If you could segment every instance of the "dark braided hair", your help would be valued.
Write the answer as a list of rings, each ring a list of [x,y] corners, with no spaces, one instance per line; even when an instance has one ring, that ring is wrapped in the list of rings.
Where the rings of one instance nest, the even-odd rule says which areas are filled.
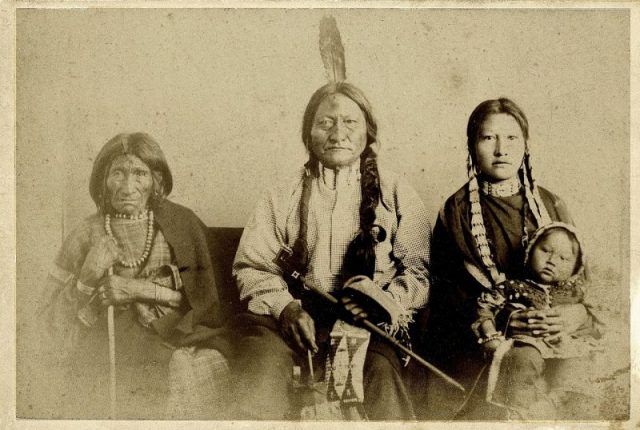
[[[308,249],[306,240],[308,204],[312,179],[318,176],[318,161],[313,152],[309,150],[311,143],[311,132],[315,115],[319,106],[326,97],[336,94],[342,94],[356,103],[364,114],[367,130],[367,139],[365,148],[360,158],[361,186],[361,194],[362,198],[359,211],[360,223],[359,232],[349,245],[343,261],[342,275],[345,280],[356,275],[365,275],[372,278],[375,270],[375,245],[386,238],[386,233],[382,227],[375,224],[376,217],[375,212],[380,200],[380,185],[377,164],[377,154],[372,146],[377,140],[377,124],[370,103],[362,91],[351,84],[345,82],[326,84],[317,90],[312,96],[305,110],[302,126],[302,139],[309,152],[309,160],[305,165],[306,169],[300,206],[300,229],[298,237],[293,246],[293,263],[301,272],[305,274],[308,261]]]
[[[377,165],[377,158],[375,153],[369,145],[362,153],[360,162],[361,178],[361,193],[362,197],[359,210],[360,222],[360,229],[356,237],[350,242],[345,255],[342,270],[342,274],[345,280],[357,275],[364,275],[372,279],[375,269],[375,247],[378,242],[384,240],[386,236],[385,230],[380,226],[375,225],[376,216],[375,211],[380,200],[380,186]]]

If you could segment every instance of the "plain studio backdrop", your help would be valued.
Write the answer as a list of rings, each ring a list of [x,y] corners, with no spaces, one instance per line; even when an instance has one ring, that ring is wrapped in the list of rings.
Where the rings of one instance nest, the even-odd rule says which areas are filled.
[[[47,359],[38,354],[37,337],[30,324],[41,300],[45,277],[64,236],[83,218],[96,211],[87,189],[92,163],[102,145],[118,132],[147,131],[160,143],[173,172],[175,184],[170,198],[194,210],[208,226],[243,226],[263,191],[300,166],[307,159],[300,136],[302,114],[310,95],[326,81],[318,49],[318,23],[327,12],[336,17],[346,52],[347,77],[369,96],[378,119],[382,160],[412,183],[434,218],[445,199],[466,181],[466,122],[475,105],[486,99],[507,96],[518,102],[528,116],[535,178],[566,201],[583,236],[594,272],[607,279],[608,295],[622,311],[625,328],[628,303],[629,197],[629,12],[622,10],[534,10],[344,9],[340,10],[278,9],[82,9],[52,10],[22,9],[17,11],[17,234],[18,416],[41,416],[30,378],[34,365]],[[625,342],[619,345],[622,355],[629,354]]]

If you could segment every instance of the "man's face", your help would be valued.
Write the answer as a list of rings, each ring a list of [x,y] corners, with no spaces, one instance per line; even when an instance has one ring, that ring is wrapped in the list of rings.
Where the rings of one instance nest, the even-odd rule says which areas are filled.
[[[333,94],[325,98],[319,105],[315,115],[311,131],[311,142],[309,150],[328,168],[337,169],[350,165],[359,158],[366,146],[367,138],[367,126],[364,114],[355,102],[342,94]]]

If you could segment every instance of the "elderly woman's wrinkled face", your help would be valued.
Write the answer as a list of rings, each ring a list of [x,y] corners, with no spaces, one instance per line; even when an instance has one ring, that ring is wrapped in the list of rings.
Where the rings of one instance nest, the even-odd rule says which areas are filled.
[[[141,159],[134,155],[127,154],[118,156],[112,163],[108,173],[106,184],[111,205],[116,212],[128,215],[137,215],[144,211],[146,207],[153,188],[153,180],[151,172],[149,168]]]
[[[309,150],[320,160],[325,167],[336,169],[350,165],[359,158],[365,148],[367,140],[367,126],[365,117],[359,106],[351,99],[341,94],[335,94],[327,97],[320,103],[315,115],[311,132],[311,142]]]

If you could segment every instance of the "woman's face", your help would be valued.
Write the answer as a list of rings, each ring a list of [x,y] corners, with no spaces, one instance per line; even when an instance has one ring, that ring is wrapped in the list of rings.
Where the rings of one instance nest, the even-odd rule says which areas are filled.
[[[320,104],[315,114],[311,131],[311,141],[309,150],[320,160],[325,167],[335,169],[349,165],[359,158],[365,148],[367,140],[367,126],[364,114],[355,102],[342,94],[335,94],[326,97]]]
[[[153,181],[150,169],[141,159],[134,155],[127,154],[118,156],[112,163],[108,173],[106,184],[110,198],[110,202],[115,212],[131,215],[137,215],[144,211],[146,207],[153,188]]]
[[[477,138],[474,146],[477,166],[487,179],[493,182],[500,182],[515,176],[522,163],[525,150],[525,140],[519,124],[511,115],[502,113],[488,115],[479,128]]]

